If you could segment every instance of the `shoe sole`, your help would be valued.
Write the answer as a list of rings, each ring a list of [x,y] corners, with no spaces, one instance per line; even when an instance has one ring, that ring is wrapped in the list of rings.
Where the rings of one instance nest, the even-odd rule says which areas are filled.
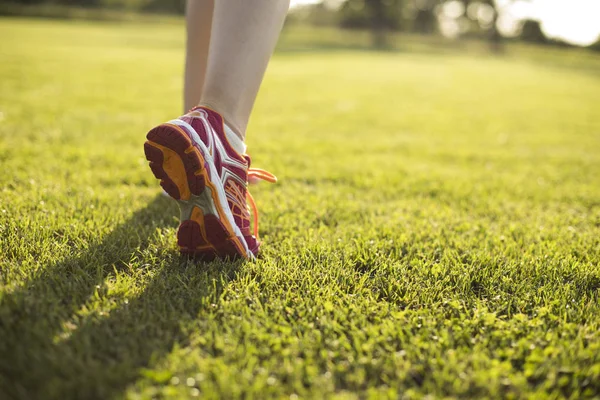
[[[195,146],[191,139],[180,126],[168,123],[160,125],[149,131],[144,149],[150,168],[164,190],[179,203],[181,214],[181,222],[177,234],[178,245],[182,253],[208,260],[219,258],[251,257],[244,239],[240,237],[225,197],[222,184],[219,179],[211,180],[211,176],[217,176],[212,161],[207,162],[207,150],[202,144]]]

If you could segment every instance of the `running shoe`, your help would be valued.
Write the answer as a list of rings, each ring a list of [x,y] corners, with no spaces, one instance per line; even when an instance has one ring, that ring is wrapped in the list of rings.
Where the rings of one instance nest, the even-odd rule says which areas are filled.
[[[183,116],[158,126],[149,131],[144,149],[150,168],[164,190],[179,203],[181,220],[177,235],[178,244],[181,252],[209,260],[216,258],[241,258],[254,259],[259,250],[260,244],[258,233],[258,210],[247,188],[249,182],[264,180],[275,183],[277,177],[264,170],[250,167],[251,160],[247,154],[240,154],[234,150],[227,139],[223,119],[216,111],[203,107],[196,107]],[[250,210],[255,218],[251,224]]]

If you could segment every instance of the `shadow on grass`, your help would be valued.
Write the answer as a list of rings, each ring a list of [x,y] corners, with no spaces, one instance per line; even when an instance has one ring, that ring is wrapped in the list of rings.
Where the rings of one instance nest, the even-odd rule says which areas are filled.
[[[158,267],[144,263],[144,270],[133,270],[128,267],[129,262],[147,250],[157,229],[172,225],[177,206],[168,199],[158,196],[147,206],[133,215],[100,242],[93,244],[80,254],[44,268],[22,288],[0,299],[0,398],[18,399],[83,398],[110,398],[121,395],[125,389],[139,377],[142,368],[168,354],[176,343],[183,344],[189,339],[184,326],[209,309],[217,301],[224,287],[235,275],[240,263],[218,263],[199,265],[175,254],[157,262]],[[146,274],[147,285],[137,297],[122,299],[105,315],[94,311],[94,303],[101,300],[106,281],[114,281],[124,274]]]

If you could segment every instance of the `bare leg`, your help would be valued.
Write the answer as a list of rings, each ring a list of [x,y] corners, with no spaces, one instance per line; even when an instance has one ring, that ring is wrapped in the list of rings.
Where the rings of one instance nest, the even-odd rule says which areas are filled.
[[[289,0],[230,0],[215,2],[209,56],[205,82],[199,104],[213,109],[221,114],[229,127],[243,140],[250,115],[264,74],[280,33],[289,5]]]
[[[186,7],[187,40],[186,47],[185,79],[184,84],[184,112],[188,111],[192,108],[197,105],[200,99],[204,85],[209,50],[214,4],[214,0],[188,0]]]

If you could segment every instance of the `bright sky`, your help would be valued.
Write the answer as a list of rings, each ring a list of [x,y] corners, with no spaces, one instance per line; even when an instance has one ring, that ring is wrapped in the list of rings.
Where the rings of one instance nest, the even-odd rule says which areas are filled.
[[[507,3],[506,10],[515,17],[520,19],[527,18],[540,21],[542,29],[546,36],[564,40],[570,43],[584,46],[592,44],[600,38],[600,0],[539,0],[517,1],[512,6],[510,0],[497,0],[497,4],[501,7]]]
[[[319,3],[322,1],[320,0],[291,0],[291,7],[298,6],[296,5],[310,4],[314,4]]]
[[[547,37],[560,39],[573,44],[585,46],[595,43],[600,37],[600,0],[495,0],[498,6],[504,11],[505,17],[502,24],[505,32],[510,34],[511,26],[516,27],[515,21],[526,18],[540,21],[542,29]],[[319,3],[321,0],[291,0],[292,7],[298,5]]]

